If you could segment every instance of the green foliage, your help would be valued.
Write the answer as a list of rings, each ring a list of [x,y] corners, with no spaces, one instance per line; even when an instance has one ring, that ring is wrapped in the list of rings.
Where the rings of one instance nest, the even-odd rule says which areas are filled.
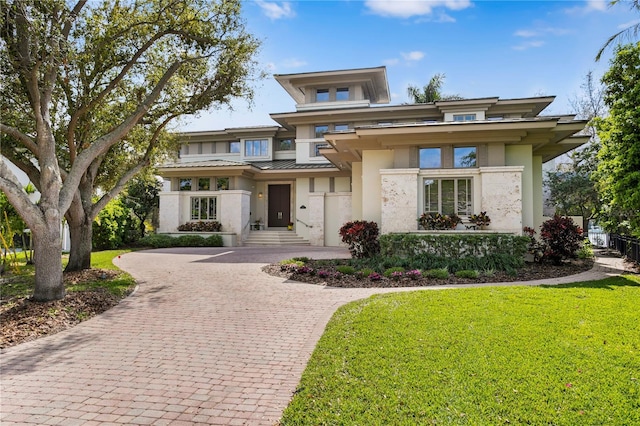
[[[596,125],[601,142],[601,148],[598,155],[600,160],[597,170],[593,177],[605,206],[600,222],[609,232],[628,233],[640,237],[640,107],[640,54],[640,42],[618,47],[610,68],[602,80],[605,85],[605,101],[611,113],[607,118],[598,120]]]
[[[465,278],[474,279],[478,278],[480,274],[477,270],[460,270],[455,272],[455,276],[459,278]]]
[[[391,267],[384,270],[383,275],[387,278],[391,278],[394,274],[398,272],[402,273],[406,270],[402,267]]]
[[[309,257],[305,256],[301,256],[297,257],[292,258],[297,261],[300,261],[304,263],[308,262],[310,260]]]
[[[446,75],[442,73],[438,73],[431,77],[428,84],[421,89],[416,86],[409,85],[407,89],[407,93],[410,99],[415,103],[430,103],[441,100],[458,100],[463,98],[457,94],[451,95],[443,95],[441,89],[446,77]]]
[[[181,247],[201,247],[205,246],[205,240],[202,236],[198,235],[182,235],[174,238],[174,246]]]
[[[458,216],[454,214],[450,215],[443,215],[439,213],[424,213],[418,218],[418,222],[421,229],[428,230],[446,230],[455,229],[458,224],[462,223],[462,219]]]
[[[205,238],[199,235],[183,235],[176,237],[164,234],[150,234],[140,239],[137,243],[138,246],[143,247],[158,248],[181,247],[223,247],[223,238],[219,235],[212,235]]]
[[[164,234],[150,234],[138,240],[137,245],[141,247],[160,248],[164,248],[173,247],[175,243],[174,238],[168,235]]]
[[[379,232],[377,223],[372,221],[354,221],[345,223],[340,229],[339,233],[343,242],[349,246],[349,251],[354,258],[369,258],[377,255],[380,251],[380,245],[378,240]]]
[[[508,234],[477,234],[448,235],[398,234],[387,234],[380,237],[381,252],[382,256],[418,257],[425,254],[453,259],[467,257],[484,257],[492,255],[504,255],[516,257],[524,257],[529,239],[525,237]]]
[[[126,192],[122,195],[123,201],[123,205],[131,210],[133,214],[137,217],[140,223],[140,235],[144,237],[145,231],[145,227],[144,223],[159,206],[159,194],[163,184],[154,176],[147,177],[142,174],[129,182]]]
[[[116,249],[132,243],[138,239],[139,225],[139,220],[131,214],[130,210],[124,206],[121,199],[117,199],[110,202],[100,213],[93,224],[93,247],[97,250],[107,250]]]
[[[640,277],[624,276],[593,282],[544,287],[498,287],[412,292],[379,295],[345,305],[337,310],[315,348],[292,400],[282,415],[280,425],[493,425],[516,424],[545,425],[640,425],[637,375],[640,365],[637,349],[640,345],[640,324],[637,320],[637,307],[640,296]]]
[[[361,278],[364,277],[366,278],[375,273],[375,270],[368,268],[364,268],[355,273],[357,276]]]
[[[589,239],[588,238],[583,241],[581,248],[580,248],[577,253],[577,257],[580,259],[590,259],[594,257],[594,255],[593,248]]]
[[[436,268],[438,269],[433,269],[425,270],[423,274],[425,277],[435,279],[445,279],[449,277],[449,272],[447,268]]]
[[[336,270],[341,273],[347,275],[352,275],[356,273],[356,269],[352,266],[348,265],[340,265],[336,267]]]
[[[469,221],[474,224],[483,228],[489,225],[491,221],[490,217],[487,215],[486,211],[483,211],[479,214],[473,214],[469,217]]]
[[[223,245],[223,239],[221,235],[212,235],[205,238],[204,246],[209,247],[222,247]]]

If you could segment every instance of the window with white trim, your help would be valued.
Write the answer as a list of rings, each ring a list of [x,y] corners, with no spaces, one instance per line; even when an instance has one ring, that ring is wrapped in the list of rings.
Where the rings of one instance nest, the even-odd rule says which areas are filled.
[[[191,197],[191,220],[199,220],[206,221],[217,220],[217,197]]]
[[[453,117],[453,121],[455,122],[474,121],[476,120],[476,114],[454,114]]]
[[[268,156],[268,139],[260,139],[258,140],[245,140],[244,143],[245,144],[244,155],[246,157],[264,157]]]
[[[460,216],[467,216],[472,214],[473,198],[473,179],[469,178],[439,179],[424,178],[423,183],[424,190],[423,207],[423,213],[439,213],[445,215],[456,214]]]
[[[329,101],[329,89],[317,89],[316,92],[316,102],[325,102]]]
[[[192,190],[192,178],[180,178],[179,181],[179,190],[182,191],[188,191]]]
[[[419,168],[442,168],[442,163],[441,148],[420,148],[419,153]]]
[[[229,142],[229,153],[240,153],[240,142],[238,141],[231,141],[233,142]]]
[[[317,138],[323,138],[325,133],[329,131],[329,126],[327,125],[315,125],[314,132],[314,137]]]
[[[476,167],[477,161],[477,151],[476,147],[454,147],[453,152],[454,164],[454,168],[469,168]]]
[[[348,101],[349,99],[349,89],[348,87],[346,88],[337,88],[336,91],[336,101]]]

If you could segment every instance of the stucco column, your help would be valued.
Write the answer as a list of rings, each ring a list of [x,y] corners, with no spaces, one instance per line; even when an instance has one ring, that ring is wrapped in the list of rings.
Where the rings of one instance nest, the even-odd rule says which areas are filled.
[[[249,233],[250,209],[250,192],[241,190],[228,190],[219,192],[219,221],[222,226],[222,231],[227,232],[231,232],[236,234],[236,245],[240,245]]]
[[[392,232],[403,232],[417,230],[418,206],[418,177],[419,169],[387,169],[385,170],[380,170],[381,178],[381,217],[380,230],[381,234],[386,234]]]
[[[523,197],[522,178],[523,166],[512,166],[510,167],[484,167],[480,168],[480,174],[482,181],[481,186],[482,190],[480,211],[487,211],[491,219],[490,229],[502,232],[512,232],[517,234],[521,234],[523,225]]]
[[[362,220],[374,221],[380,224],[382,212],[381,209],[381,185],[380,170],[393,168],[394,162],[393,150],[364,150],[362,157]]]
[[[175,191],[168,192],[159,192],[159,220],[158,233],[163,233],[176,232],[177,228],[180,224],[180,213],[179,192]]]
[[[310,245],[315,246],[324,246],[325,218],[325,192],[319,192],[317,193],[310,193],[309,196],[308,208],[309,212],[309,223],[310,227],[309,232],[309,237]]]

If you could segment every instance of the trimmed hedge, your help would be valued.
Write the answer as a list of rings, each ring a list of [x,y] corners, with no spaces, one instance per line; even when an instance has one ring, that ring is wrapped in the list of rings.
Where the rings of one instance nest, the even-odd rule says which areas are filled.
[[[223,247],[223,240],[221,235],[212,235],[206,238],[198,235],[183,235],[175,238],[171,236],[163,234],[151,234],[139,240],[138,245],[142,247],[160,248],[177,247]]]

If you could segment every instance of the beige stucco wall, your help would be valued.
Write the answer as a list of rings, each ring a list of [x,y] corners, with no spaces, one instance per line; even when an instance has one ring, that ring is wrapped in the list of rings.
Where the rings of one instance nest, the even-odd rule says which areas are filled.
[[[381,225],[382,208],[381,197],[381,183],[380,170],[392,168],[394,163],[394,156],[392,150],[365,150],[362,155],[363,159],[362,164],[362,220],[374,221]]]
[[[294,222],[296,234],[306,239],[309,239],[309,228],[304,224],[309,224],[309,214],[310,210],[309,199],[309,178],[297,178],[295,186],[295,199],[293,207],[295,211],[293,215],[295,218]],[[300,206],[305,206],[305,209],[301,209]]]
[[[237,245],[241,245],[241,243],[246,237],[249,231],[248,224],[250,220],[250,201],[251,193],[247,191],[238,190],[218,191],[219,196],[218,217],[222,226],[222,230],[226,232],[234,232],[237,236]]]
[[[505,148],[505,158],[507,166],[523,166],[521,187],[522,197],[522,226],[535,227],[534,202],[534,189],[532,145],[510,145]]]
[[[309,212],[309,241],[312,246],[324,246],[325,244],[324,238],[325,222],[325,200],[324,193],[315,192],[309,194],[308,208]]]
[[[339,246],[342,244],[339,234],[339,230],[343,224],[351,220],[351,201],[352,197],[350,192],[334,192],[325,194],[325,218],[324,241],[324,246]]]
[[[521,233],[523,225],[522,212],[523,199],[522,182],[523,167],[512,166],[514,167],[492,167],[480,168],[482,182],[481,187],[481,196],[480,211],[486,211],[491,219],[490,229],[505,232]]]
[[[534,228],[539,227],[543,221],[543,211],[544,207],[543,202],[543,183],[542,160],[542,156],[532,156],[532,164],[533,168],[532,173],[533,186],[532,190],[533,192],[532,196],[533,200],[533,218]]]
[[[362,162],[353,162],[352,165],[352,181],[351,185],[352,199],[352,212],[351,216],[352,220],[362,220],[362,183],[363,185],[362,176]]]
[[[380,170],[381,180],[381,215],[380,230],[381,234],[385,234],[393,232],[403,232],[417,230],[417,217],[419,216],[418,201],[418,179],[419,169],[387,169],[385,170]]]
[[[171,191],[169,192],[161,192],[159,195],[159,201],[160,205],[159,210],[159,221],[158,232],[160,233],[175,232],[180,224],[180,193],[176,191]]]

